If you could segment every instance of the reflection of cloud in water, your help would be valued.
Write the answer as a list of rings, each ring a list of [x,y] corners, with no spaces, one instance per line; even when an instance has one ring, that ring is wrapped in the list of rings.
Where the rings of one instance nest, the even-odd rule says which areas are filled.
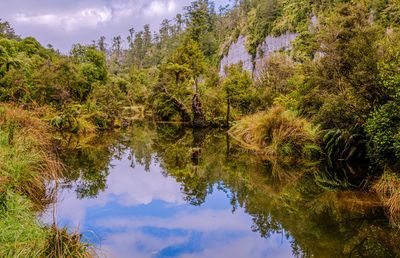
[[[143,166],[136,166],[134,169],[130,167],[130,162],[125,155],[120,161],[113,161],[113,168],[110,169],[110,173],[107,179],[107,189],[96,197],[97,198],[77,200],[74,190],[65,189],[59,196],[60,203],[57,206],[57,213],[63,220],[67,220],[73,224],[82,226],[86,214],[86,210],[90,207],[95,207],[100,211],[108,202],[115,202],[123,206],[135,206],[143,204],[148,204],[155,200],[160,200],[168,203],[172,205],[184,204],[183,195],[180,191],[180,184],[176,182],[173,178],[165,177],[160,173],[160,167],[156,164],[151,164],[150,168],[150,172],[146,172]],[[51,221],[46,218],[45,221]]]
[[[102,247],[109,251],[117,257],[150,257],[153,255],[162,257],[166,256],[171,257],[291,257],[291,249],[289,243],[286,241],[281,242],[283,236],[279,235],[274,235],[268,239],[260,238],[258,234],[251,232],[251,218],[240,209],[237,213],[232,214],[230,210],[198,210],[194,213],[182,212],[169,218],[149,217],[138,219],[133,218],[129,219],[121,218],[101,219],[96,222],[97,225],[104,227],[113,232],[103,243]],[[146,228],[152,228],[153,232],[164,231],[163,234],[147,232]]]
[[[199,207],[192,206],[183,201],[183,195],[180,190],[180,184],[170,177],[164,177],[160,172],[160,167],[156,164],[150,165],[150,172],[146,172],[143,166],[137,165],[133,170],[130,166],[130,162],[125,155],[120,161],[114,160],[107,181],[108,188],[96,198],[80,200],[76,199],[76,193],[71,189],[64,189],[57,210],[58,218],[62,225],[66,222],[71,226],[80,225],[82,231],[90,229],[101,235],[101,247],[108,251],[115,257],[237,257],[286,257],[291,256],[291,248],[287,240],[281,243],[282,235],[273,235],[268,239],[260,238],[259,234],[251,232],[252,219],[240,207],[233,215],[227,204],[226,194],[216,191],[207,198],[207,202]]]
[[[222,230],[226,231],[249,230],[251,226],[249,219],[249,216],[240,211],[233,213],[229,210],[205,210],[198,208],[196,213],[182,212],[168,218],[157,217],[133,218],[108,218],[98,221],[96,225],[106,225],[111,228],[117,229],[130,228],[137,228],[146,226],[169,229],[179,229],[205,231],[211,231]]]
[[[130,167],[130,161],[123,159],[111,172],[107,182],[109,186],[106,193],[111,193],[118,196],[118,202],[122,205],[129,206],[133,205],[148,204],[155,200],[161,200],[171,204],[184,204],[183,195],[180,191],[179,183],[177,183],[172,177],[164,177],[159,171],[161,170],[158,165],[152,164],[150,167],[150,172],[145,172],[144,167],[142,166],[136,166],[134,170]]]

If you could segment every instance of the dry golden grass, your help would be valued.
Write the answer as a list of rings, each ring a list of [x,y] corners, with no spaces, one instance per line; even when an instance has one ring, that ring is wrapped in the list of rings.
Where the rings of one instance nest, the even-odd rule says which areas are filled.
[[[68,228],[60,228],[54,224],[49,228],[49,236],[45,252],[47,257],[100,257],[100,254],[96,252],[94,246],[90,244],[84,243],[83,239],[83,235],[76,229],[72,232],[68,232]]]
[[[21,194],[27,196],[37,205],[51,203],[51,198],[48,194],[46,187],[46,183],[50,180],[56,180],[60,175],[62,171],[62,166],[53,153],[53,146],[51,133],[51,128],[45,123],[41,121],[31,113],[13,105],[5,104],[0,105],[0,127],[4,133],[1,135],[2,141],[0,149],[0,181],[5,183],[8,187]],[[10,143],[10,134],[13,138]]]
[[[54,153],[54,148],[50,126],[39,119],[38,114],[41,110],[28,111],[16,106],[8,104],[0,104],[0,214],[1,218],[0,223],[1,228],[0,235],[0,256],[47,257],[90,257],[97,256],[93,246],[82,242],[82,236],[76,232],[69,233],[66,229],[60,229],[54,225],[48,228],[44,228],[37,222],[37,218],[33,210],[41,210],[54,201],[56,189],[49,189],[50,181],[57,182],[64,168]]]
[[[400,176],[396,173],[386,168],[383,174],[373,186],[373,188],[379,195],[388,211],[388,213],[392,221],[395,225],[400,226]]]
[[[240,142],[246,148],[260,152],[267,155],[306,155],[308,150],[317,149],[316,142],[316,129],[313,128],[309,122],[302,118],[297,117],[293,112],[284,110],[284,107],[276,106],[271,108],[266,112],[261,112],[245,117],[229,131],[230,135]]]

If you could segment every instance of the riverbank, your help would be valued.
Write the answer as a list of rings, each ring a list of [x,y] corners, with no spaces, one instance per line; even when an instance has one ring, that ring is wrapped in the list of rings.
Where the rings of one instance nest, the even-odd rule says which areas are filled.
[[[37,215],[54,201],[53,189],[49,188],[49,181],[57,181],[64,169],[54,153],[50,126],[37,118],[34,114],[17,107],[3,104],[0,108],[0,228],[0,257],[7,257],[13,256],[34,257],[42,256],[51,257],[76,256],[92,256],[94,250],[90,245],[83,243],[80,234],[74,233],[69,233],[64,229],[60,229],[54,225],[44,225],[38,221]]]

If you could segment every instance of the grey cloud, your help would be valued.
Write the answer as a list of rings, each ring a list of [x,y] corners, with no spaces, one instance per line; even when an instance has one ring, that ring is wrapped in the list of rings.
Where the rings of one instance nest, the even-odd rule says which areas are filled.
[[[157,30],[159,25],[164,18],[172,19],[177,13],[182,11],[183,6],[190,4],[190,0],[74,0],[70,1],[52,0],[24,0],[6,1],[2,0],[0,4],[0,18],[10,21],[15,28],[17,33],[24,37],[33,36],[37,38],[43,45],[52,44],[55,48],[59,49],[63,52],[68,52],[73,43],[89,43],[103,35],[110,40],[113,36],[120,35],[124,38],[128,35],[128,30],[132,27],[139,31],[145,24],[150,24],[153,31]]]

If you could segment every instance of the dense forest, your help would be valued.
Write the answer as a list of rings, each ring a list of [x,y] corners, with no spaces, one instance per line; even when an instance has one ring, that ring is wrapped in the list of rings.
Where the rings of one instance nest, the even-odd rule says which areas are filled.
[[[49,179],[48,170],[54,177],[63,170],[58,160],[51,132],[64,131],[82,134],[129,126],[134,119],[152,119],[156,121],[185,122],[196,128],[207,127],[225,128],[243,147],[268,157],[291,156],[301,159],[358,162],[368,165],[368,172],[363,183],[363,189],[377,192],[394,225],[400,224],[400,162],[400,0],[329,0],[249,0],[235,1],[234,5],[216,8],[215,4],[206,0],[198,0],[193,2],[172,20],[165,19],[154,33],[148,24],[141,30],[129,29],[126,36],[117,35],[111,40],[102,37],[87,45],[75,44],[68,54],[62,54],[51,46],[44,47],[33,37],[19,37],[8,22],[0,20],[0,216],[0,224],[8,225],[20,215],[26,223],[17,225],[13,233],[0,233],[0,244],[31,222],[34,216],[27,211],[46,198],[43,180]],[[241,62],[220,68],[221,61],[228,53],[230,47],[242,36],[246,38],[245,47],[252,59],[253,71],[257,66],[258,74],[245,68]],[[260,47],[267,36],[278,37],[286,33],[297,33],[289,47],[265,55]],[[26,237],[48,255],[56,253],[42,239],[59,239],[33,228]],[[20,207],[11,214],[8,209],[13,206]],[[124,42],[128,43],[128,48],[122,48]],[[78,247],[78,253],[86,247]]]

